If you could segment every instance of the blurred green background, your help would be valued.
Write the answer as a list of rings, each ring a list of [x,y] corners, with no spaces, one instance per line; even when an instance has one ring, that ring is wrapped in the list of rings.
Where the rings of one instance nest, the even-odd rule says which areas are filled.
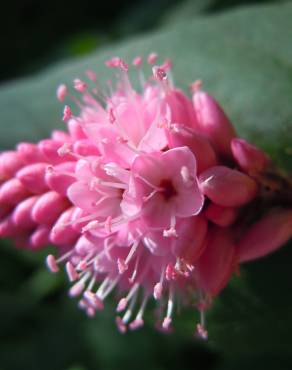
[[[195,40],[198,65],[191,66],[183,60],[178,60],[178,76],[184,86],[192,67],[201,74],[223,101],[242,132],[268,150],[279,165],[291,171],[291,163],[292,83],[292,9],[288,1],[204,0],[144,0],[116,2],[109,0],[105,2],[82,0],[60,1],[10,0],[3,11],[0,24],[1,60],[0,78],[3,84],[0,93],[1,135],[0,139],[1,149],[11,146],[21,137],[38,138],[49,129],[37,113],[47,107],[48,125],[57,126],[58,104],[54,101],[53,90],[62,75],[75,77],[67,66],[92,53],[88,65],[101,50],[101,56],[110,55],[111,47],[130,56],[141,43],[143,50],[155,49],[171,38],[163,30],[170,28],[170,35],[176,35],[176,23],[182,29],[177,36],[176,45],[180,43],[185,31],[194,24],[197,35],[202,25],[202,46],[208,44],[205,53],[200,54],[200,40]],[[81,370],[148,369],[158,370],[169,369],[186,370],[292,369],[292,294],[291,271],[292,253],[288,246],[274,255],[244,267],[240,278],[235,278],[219,298],[208,316],[210,339],[208,343],[200,343],[193,336],[196,313],[189,311],[177,318],[176,332],[171,335],[162,334],[151,328],[151,315],[142,330],[124,335],[118,334],[114,322],[114,309],[110,302],[105,311],[92,320],[86,317],[67,296],[67,282],[63,274],[55,276],[48,273],[44,267],[43,260],[48,251],[33,253],[16,249],[8,242],[2,242],[0,248],[0,370]],[[33,98],[37,102],[32,111],[40,126],[34,137],[30,114],[26,113]],[[185,56],[166,44],[165,50],[179,59]],[[239,23],[245,31],[234,36],[233,45],[228,42]],[[40,92],[52,95],[52,102],[46,104],[41,101]],[[31,75],[36,77],[19,83],[10,81]],[[42,90],[51,76],[52,67],[52,86]],[[236,95],[229,91],[232,86],[240,86]],[[59,69],[54,67],[59,61],[63,70]]]

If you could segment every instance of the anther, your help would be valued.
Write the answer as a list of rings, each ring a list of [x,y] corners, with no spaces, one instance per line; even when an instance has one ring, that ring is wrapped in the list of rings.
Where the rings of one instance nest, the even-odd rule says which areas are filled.
[[[143,61],[142,57],[140,56],[138,56],[134,58],[132,62],[132,65],[137,67],[142,65]]]
[[[167,238],[178,238],[178,235],[175,228],[173,227],[171,227],[168,229],[163,230],[163,236]]]
[[[128,266],[124,259],[118,258],[117,262],[119,274],[123,274],[128,268]]]
[[[158,55],[155,53],[153,52],[149,54],[147,60],[148,64],[155,64],[158,58]]]
[[[68,277],[71,282],[76,281],[79,277],[79,275],[70,261],[69,260],[66,264],[66,270]]]
[[[88,86],[87,85],[86,83],[79,79],[76,79],[72,82],[74,82],[74,86],[75,90],[81,93],[85,92],[86,91]]]
[[[56,260],[54,256],[50,254],[46,258],[46,264],[48,268],[51,272],[56,273],[59,271],[59,268]]]
[[[57,151],[58,155],[61,157],[66,155],[72,152],[72,144],[68,143],[64,143]]]
[[[63,112],[63,116],[62,120],[65,122],[66,122],[72,117],[72,113],[71,108],[67,105],[65,105]]]
[[[202,81],[201,80],[198,80],[194,81],[192,84],[191,82],[190,89],[191,93],[193,93],[193,94],[197,92],[201,89],[202,85]]]
[[[163,81],[167,80],[167,74],[164,69],[158,66],[154,66],[152,69],[153,75],[155,79],[159,81]]]
[[[208,338],[208,333],[206,329],[204,328],[202,324],[198,323],[196,329],[196,334],[200,339],[207,340]]]
[[[87,77],[93,82],[96,82],[97,80],[97,76],[95,72],[89,69],[90,70],[88,70],[85,72]]]
[[[159,300],[161,298],[163,289],[162,283],[158,282],[160,283],[157,283],[154,287],[153,291],[153,295],[156,300]]]
[[[65,84],[61,84],[57,89],[56,96],[57,94],[57,99],[61,102],[63,102],[68,91],[67,90],[67,86]]]

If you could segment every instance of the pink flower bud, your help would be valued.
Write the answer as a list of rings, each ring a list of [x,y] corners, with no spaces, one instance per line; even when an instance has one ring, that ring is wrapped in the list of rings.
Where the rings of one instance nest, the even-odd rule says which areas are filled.
[[[239,241],[237,245],[240,262],[244,262],[259,258],[275,251],[288,241],[292,236],[292,210],[278,209],[264,216],[264,217],[249,228]]]
[[[79,140],[74,143],[73,149],[74,153],[75,153],[82,156],[87,156],[94,155],[96,156],[101,154],[95,144],[88,140],[84,140],[86,139],[82,140]]]
[[[10,180],[5,182],[0,188],[0,205],[15,205],[17,204],[24,199],[29,195],[28,191],[18,179],[14,178]]]
[[[18,153],[21,157],[24,163],[27,164],[39,162],[44,162],[45,158],[36,144],[28,143],[21,143],[17,145],[17,151]]]
[[[12,221],[11,217],[6,217],[5,219],[0,222],[0,236],[3,237],[9,237],[14,236],[17,234],[17,230],[18,231],[16,226]]]
[[[235,220],[237,216],[238,213],[236,208],[227,207],[223,207],[219,205],[212,203],[210,204],[209,204],[205,212],[205,217],[206,215],[207,219],[219,226],[224,227],[230,226]]]
[[[62,213],[54,225],[54,226],[51,231],[50,236],[50,240],[53,244],[58,245],[67,245],[74,244],[76,241],[79,234],[79,233],[72,229],[71,225],[67,225],[68,221],[70,223],[72,215],[72,214],[74,210],[73,206]]]
[[[37,195],[26,199],[17,205],[12,214],[12,220],[17,227],[27,229],[33,228],[36,225],[34,220],[32,219],[31,214],[32,208],[38,199]]]
[[[217,295],[225,286],[234,270],[235,264],[235,250],[230,233],[225,229],[215,228],[210,230],[207,245],[199,260],[197,261],[196,266],[197,280],[204,291],[213,295]]]
[[[169,132],[170,147],[188,146],[196,157],[198,169],[197,167],[198,174],[205,170],[217,164],[217,160],[215,152],[208,139],[201,135],[193,133],[191,134],[183,131],[183,128],[180,127],[180,125],[175,125],[174,129]]]
[[[191,127],[195,127],[197,123],[196,116],[192,103],[191,99],[184,94],[180,89],[174,89],[168,93],[165,98],[165,102],[166,102],[170,111],[170,119],[172,123],[180,124],[185,125]]]
[[[230,157],[231,155],[230,143],[232,138],[234,138],[236,135],[235,131],[231,123],[220,106],[212,96],[205,92],[200,91],[196,91],[193,96],[193,102],[197,118],[197,124],[200,131],[206,135],[215,147],[218,152],[224,156]]]
[[[46,163],[37,163],[26,166],[17,172],[16,176],[27,189],[31,192],[35,194],[40,194],[48,190],[48,187],[45,181],[45,176],[47,165]]]
[[[66,154],[62,156],[61,157],[58,153],[58,149],[62,148],[63,143],[49,139],[47,139],[39,142],[38,146],[41,152],[49,163],[52,164],[56,164],[61,163],[67,160],[75,160],[70,154]]]
[[[257,185],[255,181],[248,176],[236,170],[233,170],[224,166],[215,166],[202,173],[199,177],[200,188],[202,192],[216,204],[226,207],[235,207],[243,205],[251,201],[256,196],[257,190]]]
[[[34,206],[32,210],[32,217],[37,223],[42,224],[48,225],[54,222],[60,215],[69,205],[68,200],[57,193],[53,191],[46,193],[40,197]]]
[[[0,183],[4,180],[6,180],[12,177],[16,172],[23,164],[23,162],[21,157],[17,152],[13,151],[5,151],[7,152],[3,152],[0,156]]]
[[[36,228],[36,229],[32,234],[30,237],[30,242],[31,248],[36,249],[42,248],[43,246],[48,245],[49,245],[50,240],[49,242],[50,227],[43,225],[41,225]]]
[[[47,170],[45,177],[45,180],[49,187],[53,190],[61,195],[66,195],[68,187],[76,180],[73,176],[69,176],[71,172],[73,174],[75,170],[76,164],[75,162],[66,162],[55,166],[51,171]]]
[[[68,130],[72,139],[75,141],[76,140],[81,140],[86,138],[86,137],[80,125],[76,120],[72,119],[68,122]]]
[[[238,164],[242,169],[244,171],[248,173],[253,173],[262,172],[269,165],[270,159],[267,154],[266,154],[261,150],[255,146],[249,143],[243,139],[236,138],[231,140],[231,147],[234,158]]]

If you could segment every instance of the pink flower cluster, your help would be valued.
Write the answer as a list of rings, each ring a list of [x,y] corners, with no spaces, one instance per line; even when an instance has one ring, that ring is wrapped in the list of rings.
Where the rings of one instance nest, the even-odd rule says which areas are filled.
[[[0,157],[0,237],[12,237],[17,244],[34,250],[49,244],[57,246],[59,257],[47,256],[47,266],[53,272],[59,271],[60,264],[65,264],[68,277],[72,285],[69,291],[70,296],[80,296],[79,305],[90,317],[103,308],[105,299],[115,290],[119,298],[116,322],[121,333],[142,326],[145,308],[152,296],[158,303],[157,321],[162,329],[170,331],[175,307],[179,303],[196,307],[201,315],[195,332],[206,339],[205,313],[213,298],[222,290],[241,263],[266,255],[283,245],[292,235],[292,208],[269,202],[275,191],[267,179],[272,165],[268,156],[250,143],[237,137],[233,126],[215,99],[202,90],[198,81],[191,85],[192,100],[173,85],[169,59],[159,66],[155,65],[158,56],[151,54],[147,61],[152,67],[152,75],[146,80],[141,67],[143,61],[141,57],[135,58],[133,62],[141,81],[141,91],[134,90],[128,76],[128,66],[121,58],[115,57],[105,63],[117,72],[117,82],[114,87],[110,81],[107,92],[100,90],[94,71],[87,71],[87,81],[74,79],[75,92],[71,94],[66,85],[60,85],[56,93],[59,100],[70,99],[79,109],[79,114],[74,116],[69,105],[65,106],[63,119],[67,125],[67,131],[54,131],[51,137],[36,144],[20,143],[16,150],[2,153]]]

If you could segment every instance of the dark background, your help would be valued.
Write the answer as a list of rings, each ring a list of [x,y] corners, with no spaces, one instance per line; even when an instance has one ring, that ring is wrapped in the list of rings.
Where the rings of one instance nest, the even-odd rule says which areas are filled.
[[[1,10],[0,33],[1,57],[0,80],[6,80],[34,72],[43,67],[59,59],[85,54],[110,42],[116,41],[158,27],[161,20],[169,11],[177,5],[185,2],[185,0],[108,0],[104,1],[98,0],[52,0],[48,1],[32,0],[8,0]],[[273,2],[282,2],[280,0],[192,0],[198,4],[198,10],[202,13],[211,13],[223,11],[230,8],[247,4],[255,4]]]
[[[167,337],[146,325],[142,331],[131,333],[124,337],[118,333],[112,319],[114,315],[112,306],[108,308],[94,320],[88,319],[76,308],[76,304],[66,296],[67,283],[61,274],[55,276],[47,273],[42,264],[43,258],[48,252],[31,253],[14,249],[9,242],[0,244],[0,370],[113,370],[118,369],[137,370],[191,369],[206,370],[210,369],[225,370],[249,368],[254,369],[292,369],[292,356],[271,352],[265,355],[254,353],[246,363],[244,356],[239,357],[235,354],[229,364],[224,363],[220,353],[212,344],[212,339],[207,346],[194,340],[192,336],[193,329],[189,324],[183,325],[176,334]],[[9,0],[2,9],[0,25],[1,58],[0,79],[3,83],[16,78],[34,73],[59,60],[86,54],[100,47],[158,27],[167,13],[178,4],[184,3],[178,0],[100,1],[77,0],[65,1]],[[225,11],[233,7],[257,3],[265,3],[269,1],[225,0],[196,0],[199,13],[212,13]],[[265,267],[265,261],[251,266],[250,276],[260,274]],[[276,296],[282,299],[287,291],[283,285]],[[275,266],[281,259],[281,250],[274,260]],[[240,307],[233,307],[232,302],[229,311],[233,309],[240,313]],[[194,322],[190,314],[185,323]],[[228,310],[226,313],[222,320],[228,320]],[[274,338],[275,342],[280,342],[282,338]],[[267,282],[267,295],[269,288],[269,282]]]

